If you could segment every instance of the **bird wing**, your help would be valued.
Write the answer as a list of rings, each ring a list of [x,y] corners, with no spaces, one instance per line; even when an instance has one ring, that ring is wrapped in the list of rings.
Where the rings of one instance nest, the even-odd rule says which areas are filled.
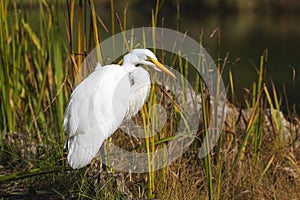
[[[103,67],[99,67],[82,82],[76,87],[71,96],[69,104],[66,109],[64,120],[64,130],[67,136],[67,140],[66,145],[69,151],[67,159],[71,167],[75,169],[83,167],[90,163],[91,161],[96,155],[104,140],[114,133],[115,131],[120,125],[125,116],[128,107],[130,88],[131,88],[127,72],[121,67],[117,65],[110,65]]]

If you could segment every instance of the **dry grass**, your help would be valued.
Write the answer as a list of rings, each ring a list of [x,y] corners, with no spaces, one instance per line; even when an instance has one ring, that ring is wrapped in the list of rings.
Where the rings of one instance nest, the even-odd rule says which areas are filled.
[[[11,3],[12,11],[7,14],[8,0],[0,3],[2,11],[0,20],[3,25],[0,29],[1,52],[7,52],[0,57],[1,92],[0,101],[1,121],[0,144],[0,198],[8,199],[146,199],[150,197],[161,199],[209,199],[212,193],[212,199],[300,199],[300,167],[299,120],[296,113],[289,113],[289,117],[294,116],[292,123],[279,114],[280,107],[274,88],[265,88],[265,70],[266,54],[262,55],[258,76],[244,102],[232,102],[240,105],[245,102],[246,110],[228,104],[226,121],[218,148],[213,149],[206,161],[197,157],[202,144],[201,140],[204,130],[201,129],[187,151],[177,160],[169,166],[151,173],[134,174],[114,171],[103,172],[98,161],[85,168],[72,171],[67,165],[65,153],[62,149],[64,138],[62,127],[63,111],[75,82],[78,64],[83,60],[69,51],[68,46],[72,49],[71,38],[76,30],[83,44],[77,44],[79,50],[92,49],[98,36],[93,35],[100,23],[100,16],[94,16],[92,21],[83,21],[85,16],[96,15],[88,3],[76,4],[71,2],[65,26],[70,41],[64,41],[57,31],[57,16],[53,15],[58,8],[53,4],[40,1],[40,31],[33,30],[30,23],[26,22],[23,11],[17,9],[16,3]],[[147,152],[146,141],[129,136],[119,130],[112,137],[111,141],[126,149]],[[171,137],[180,118],[178,112],[174,113],[174,105],[169,105],[169,122],[162,135]],[[76,7],[83,9],[79,19],[84,31],[79,31],[71,28]],[[158,0],[152,18],[152,23],[156,26],[160,4]],[[155,145],[149,141],[156,149],[163,148],[166,142]],[[124,19],[122,27],[126,28],[126,12],[124,12]],[[87,27],[92,24],[92,32],[87,31]],[[143,119],[137,118],[138,124],[143,124]],[[233,94],[233,82],[230,86]],[[156,142],[162,138],[154,138]],[[112,13],[115,6],[111,5]],[[271,92],[274,97],[269,97]],[[232,83],[235,77],[231,77]]]
[[[299,147],[293,148],[293,145],[287,145],[279,149],[275,148],[273,144],[274,138],[272,133],[266,133],[263,138],[263,146],[260,151],[260,159],[254,162],[250,144],[246,148],[244,156],[238,163],[235,169],[231,168],[240,143],[243,138],[243,134],[234,135],[231,133],[224,133],[221,155],[221,160],[216,161],[213,155],[212,168],[212,180],[214,188],[213,194],[216,195],[216,185],[220,168],[222,169],[220,199],[295,199],[299,198],[300,192],[300,182]],[[117,197],[124,199],[130,199],[143,198],[147,197],[147,174],[131,174],[123,172],[118,172],[108,173],[99,171],[100,165],[95,163],[86,169],[74,171],[65,171],[58,169],[53,174],[49,173],[50,165],[46,170],[45,174],[32,177],[22,177],[18,180],[14,179],[7,182],[2,182],[0,195],[6,198],[10,198],[14,199],[19,197],[26,198],[36,197],[41,198],[76,198],[81,197],[84,199],[88,197],[95,198],[115,199]],[[200,148],[200,142],[195,140],[186,153],[171,165],[164,169],[155,172],[155,197],[161,199],[208,199],[204,165],[203,160],[198,158],[198,148]],[[47,152],[41,153],[31,147],[22,148],[16,143],[16,139],[22,143],[22,139],[15,137],[14,139],[10,139],[6,142],[5,155],[1,161],[1,175],[5,175],[16,172],[22,172],[27,165],[27,170],[46,161]],[[265,174],[261,177],[262,173],[273,156],[274,158]],[[161,178],[163,173],[166,173],[165,179]]]

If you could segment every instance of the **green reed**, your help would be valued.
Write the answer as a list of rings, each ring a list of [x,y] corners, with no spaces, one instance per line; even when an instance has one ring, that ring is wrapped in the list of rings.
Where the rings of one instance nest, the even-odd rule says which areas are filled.
[[[233,119],[231,130],[225,129],[216,148],[202,159],[196,158],[197,167],[190,168],[190,162],[184,163],[185,160],[192,160],[183,156],[175,164],[154,172],[156,164],[153,159],[158,148],[166,148],[166,144],[175,137],[174,133],[179,120],[184,120],[184,115],[176,105],[172,105],[170,109],[171,115],[163,129],[154,137],[149,128],[145,130],[147,140],[135,149],[148,153],[148,173],[137,175],[118,172],[96,176],[90,174],[93,169],[93,165],[89,168],[74,171],[66,167],[65,155],[62,150],[64,139],[62,127],[64,110],[76,82],[82,81],[77,75],[85,55],[102,41],[100,33],[102,29],[111,34],[126,30],[129,13],[125,7],[122,20],[115,12],[115,1],[110,1],[111,11],[110,32],[105,26],[96,10],[94,1],[46,1],[42,0],[38,2],[38,21],[35,25],[30,21],[31,13],[24,11],[17,1],[2,0],[0,4],[0,104],[0,135],[0,158],[9,162],[8,167],[13,173],[0,175],[0,182],[4,184],[14,182],[18,185],[46,184],[43,178],[52,183],[51,187],[60,198],[100,199],[153,198],[176,198],[184,197],[191,199],[206,198],[213,199],[232,198],[248,190],[250,185],[246,185],[242,192],[234,189],[250,178],[254,180],[253,191],[261,187],[261,183],[269,184],[264,180],[273,181],[272,177],[285,168],[279,165],[284,162],[290,169],[298,164],[292,156],[284,153],[286,143],[285,130],[280,113],[281,103],[274,85],[267,87],[266,82],[267,52],[263,53],[259,65],[257,80],[253,84],[245,103],[249,111],[245,132],[238,132]],[[210,117],[216,117],[216,113],[211,113],[205,92],[205,87],[200,75],[196,75],[194,87],[195,93],[202,95],[203,124],[200,133],[207,136],[210,129]],[[158,57],[163,63],[174,66],[187,78],[190,74],[188,61],[176,56],[174,57],[154,49]],[[268,144],[264,141],[265,134],[269,134],[264,130],[266,109],[270,109],[273,124],[274,146],[270,154],[266,156],[264,149]],[[156,104],[166,105],[167,96],[157,85],[152,85],[147,107]],[[151,123],[151,131],[157,127],[156,109],[152,110],[151,120],[145,105],[141,113],[144,127]],[[160,9],[166,1],[155,1],[151,18],[151,26],[159,26]],[[218,33],[217,42],[218,52],[217,61],[219,70],[221,70],[220,32],[214,32]],[[234,78],[230,70],[229,87],[234,100],[235,93]],[[13,136],[17,131],[22,139],[14,146],[7,136]],[[248,165],[260,170],[249,177],[242,169],[247,169]],[[37,147],[36,152],[25,158],[19,152],[31,153],[27,143]],[[176,21],[178,30],[180,30],[180,6],[178,2]],[[126,43],[133,38],[124,38],[126,49],[131,49],[134,42]],[[195,140],[209,149],[209,141]],[[197,153],[198,144],[192,144],[189,150]],[[195,177],[193,171],[198,171],[195,183],[187,182]],[[180,79],[183,90],[187,88],[186,83]],[[59,18],[65,18],[65,24],[59,24]],[[62,4],[64,16],[57,14],[61,9]],[[282,160],[277,157],[281,152],[284,156]],[[101,60],[101,48],[97,53]],[[201,186],[192,189],[194,183]],[[189,125],[185,121],[186,130],[189,130]],[[66,35],[62,34],[61,30],[66,30]],[[116,20],[119,24],[119,29],[115,24]],[[239,116],[230,116],[236,120]],[[293,183],[293,187],[297,188],[297,183]],[[293,182],[290,175],[288,181]],[[200,167],[203,161],[205,167]],[[188,188],[186,193],[182,188]],[[271,171],[271,178],[267,177]],[[167,160],[166,153],[163,159]],[[65,185],[60,187],[60,182]]]

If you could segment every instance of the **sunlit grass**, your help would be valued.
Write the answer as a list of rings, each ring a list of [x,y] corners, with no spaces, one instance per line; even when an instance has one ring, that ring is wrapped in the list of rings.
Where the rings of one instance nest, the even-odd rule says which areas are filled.
[[[0,196],[8,195],[26,197],[30,187],[43,197],[90,199],[118,199],[141,198],[182,199],[272,198],[277,199],[298,197],[300,189],[299,148],[296,141],[299,134],[299,124],[285,121],[280,112],[281,102],[274,86],[269,89],[266,85],[266,74],[267,52],[262,53],[257,77],[243,102],[228,102],[229,113],[226,117],[226,123],[216,148],[202,159],[198,158],[198,150],[204,142],[209,149],[209,142],[202,139],[208,134],[210,117],[218,114],[210,111],[209,100],[205,85],[199,75],[194,76],[194,90],[201,96],[202,120],[201,127],[188,151],[171,165],[157,171],[153,171],[156,164],[153,160],[155,152],[161,148],[165,149],[168,142],[173,138],[179,121],[184,119],[184,115],[176,105],[167,103],[168,95],[153,83],[148,102],[135,121],[145,125],[150,123],[149,113],[146,108],[158,103],[168,108],[169,116],[167,123],[158,134],[137,143],[133,150],[147,152],[149,173],[135,174],[120,172],[102,172],[96,162],[89,167],[79,170],[71,170],[67,165],[63,150],[64,138],[62,127],[64,109],[75,84],[82,79],[77,76],[85,55],[94,47],[101,42],[100,29],[108,30],[95,10],[94,1],[57,1],[53,2],[39,1],[39,14],[38,27],[34,27],[28,19],[29,12],[18,9],[16,2],[5,0],[0,2],[0,53],[0,107],[1,117],[0,124],[1,144],[0,161]],[[160,60],[175,67],[187,78],[191,74],[188,61],[170,54],[154,49]],[[114,1],[111,1],[111,20],[110,33],[113,34],[128,27],[126,7],[122,19],[114,13]],[[164,1],[156,1],[149,24],[158,26],[160,8]],[[64,6],[65,18],[64,31],[60,30],[59,18],[56,14],[61,2]],[[220,32],[216,31],[212,35],[218,33],[216,41],[218,47],[217,66],[221,70],[222,61]],[[235,78],[229,72],[229,91],[234,98],[235,92],[234,84]],[[156,117],[151,117],[151,129],[145,129],[145,134],[149,136],[157,124]],[[133,42],[127,43],[130,39],[124,38],[127,50],[133,48]],[[187,90],[187,86],[183,78],[180,83],[183,90]],[[113,141],[123,144],[121,136]],[[98,49],[97,57],[101,60],[101,49]],[[177,21],[180,22],[180,13],[177,9]],[[245,108],[236,107],[242,103],[246,104]],[[16,189],[23,192],[15,194]],[[181,95],[183,103],[186,98]],[[188,131],[189,125],[185,124]],[[66,31],[66,37],[62,32]],[[117,134],[123,134],[119,130]]]

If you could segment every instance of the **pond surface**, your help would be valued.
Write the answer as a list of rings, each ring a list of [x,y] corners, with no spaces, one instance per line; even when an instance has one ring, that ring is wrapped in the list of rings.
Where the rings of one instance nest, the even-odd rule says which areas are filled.
[[[267,70],[266,76],[269,86],[272,80],[275,84],[278,93],[283,98],[284,94],[283,89],[283,85],[285,87],[290,106],[294,104],[298,114],[300,111],[300,19],[300,14],[292,13],[277,13],[267,14],[251,12],[237,12],[222,14],[215,12],[199,10],[193,8],[180,11],[180,22],[176,18],[176,8],[166,8],[162,7],[159,15],[160,19],[158,26],[163,23],[165,27],[176,29],[179,23],[181,32],[187,31],[189,36],[198,41],[203,30],[203,45],[215,60],[218,54],[217,39],[216,34],[213,38],[209,37],[216,28],[220,28],[221,38],[221,58],[225,57],[226,53],[229,53],[228,63],[223,72],[223,79],[226,86],[228,83],[228,70],[232,70],[237,95],[240,100],[245,93],[244,88],[249,88],[253,82],[258,78],[257,71],[259,64],[260,57],[265,50],[268,49]],[[149,25],[150,19],[151,14],[149,11],[141,10],[129,7],[127,12],[128,24],[134,24],[134,27],[146,26]],[[285,105],[284,98],[282,103]]]
[[[236,89],[239,97],[241,97],[243,92],[244,87],[249,88],[252,82],[258,78],[256,68],[259,68],[259,62],[261,54],[267,49],[268,53],[266,79],[269,84],[271,80],[275,83],[278,93],[283,94],[283,85],[285,85],[290,104],[296,104],[298,112],[300,109],[300,58],[299,54],[300,50],[300,15],[288,15],[272,16],[250,13],[244,14],[235,14],[223,16],[210,16],[199,21],[199,29],[194,28],[190,29],[191,35],[196,35],[200,28],[207,31],[207,44],[204,43],[204,46],[211,50],[211,55],[215,56],[217,51],[216,46],[216,39],[212,42],[210,41],[209,34],[214,28],[219,27],[221,31],[221,56],[223,59],[228,51],[229,55],[229,62],[224,71],[223,76],[224,81],[228,83],[228,73],[229,67],[232,71]],[[187,27],[196,27],[197,20],[186,19],[186,24],[191,24]]]
[[[180,8],[180,20],[177,20],[177,6],[163,5],[159,13],[157,26],[162,26],[176,30],[179,26],[181,32],[187,32],[189,36],[198,41],[203,30],[203,45],[215,60],[218,54],[217,38],[216,35],[211,39],[210,35],[216,28],[220,28],[221,38],[221,47],[220,54],[221,58],[225,57],[226,53],[229,53],[228,63],[222,72],[225,85],[228,85],[228,70],[232,70],[235,87],[235,91],[239,99],[242,99],[245,93],[244,88],[250,88],[252,83],[258,79],[257,71],[261,54],[267,49],[268,50],[267,73],[267,82],[270,86],[271,79],[274,82],[278,93],[283,99],[283,105],[285,105],[283,87],[285,86],[290,107],[294,104],[298,114],[300,111],[300,27],[300,14],[280,13],[267,14],[251,12],[250,11],[244,12],[220,13],[216,11],[205,11],[195,8]],[[115,5],[115,9],[123,22],[123,10],[128,4],[127,11],[127,28],[147,26],[151,26],[151,8],[155,5],[147,4],[130,4],[130,1],[126,1]],[[110,31],[111,17],[110,4],[96,4],[97,12]],[[61,16],[62,32],[65,31],[65,24],[62,10]],[[102,40],[109,36],[102,30]],[[118,23],[115,23],[117,33],[118,31]]]

